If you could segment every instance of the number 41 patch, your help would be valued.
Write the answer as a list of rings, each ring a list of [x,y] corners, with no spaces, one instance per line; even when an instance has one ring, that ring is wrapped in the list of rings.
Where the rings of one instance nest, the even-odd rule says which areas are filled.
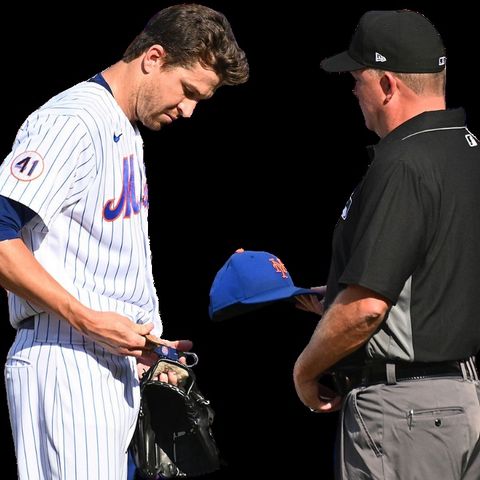
[[[11,174],[20,181],[30,181],[39,177],[43,171],[44,167],[44,160],[37,152],[31,151],[27,151],[14,158],[11,164]]]

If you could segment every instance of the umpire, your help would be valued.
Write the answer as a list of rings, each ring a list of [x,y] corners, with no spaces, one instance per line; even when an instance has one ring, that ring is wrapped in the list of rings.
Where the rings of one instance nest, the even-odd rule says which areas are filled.
[[[314,412],[329,412],[341,408],[336,454],[336,480],[367,479],[412,480],[418,479],[479,480],[480,473],[480,386],[474,357],[480,350],[479,282],[480,278],[480,148],[478,138],[466,127],[464,109],[447,110],[445,99],[446,58],[442,40],[433,25],[422,15],[412,11],[397,11],[369,11],[362,16],[347,51],[324,60],[320,66],[328,72],[350,72],[355,82],[353,93],[357,97],[367,127],[380,137],[380,142],[369,150],[371,162],[368,172],[349,198],[334,231],[331,264],[325,300],[325,312],[310,341],[295,363],[294,382],[301,401]],[[326,386],[327,373],[332,374],[336,392]]]

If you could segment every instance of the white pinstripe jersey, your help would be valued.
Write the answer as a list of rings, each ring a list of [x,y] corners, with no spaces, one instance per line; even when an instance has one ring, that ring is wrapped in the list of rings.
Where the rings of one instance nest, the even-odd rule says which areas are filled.
[[[22,238],[40,263],[60,284],[85,305],[101,311],[114,311],[127,316],[137,323],[154,321],[156,334],[160,335],[162,329],[152,272],[147,224],[148,195],[143,158],[143,143],[138,129],[132,125],[109,92],[102,86],[93,82],[83,82],[57,95],[28,117],[18,132],[11,152],[0,167],[0,194],[26,205],[38,214],[22,229]],[[83,343],[84,338],[64,321],[41,311],[36,306],[9,292],[10,321],[14,327],[23,319],[37,313],[36,334],[38,341]]]

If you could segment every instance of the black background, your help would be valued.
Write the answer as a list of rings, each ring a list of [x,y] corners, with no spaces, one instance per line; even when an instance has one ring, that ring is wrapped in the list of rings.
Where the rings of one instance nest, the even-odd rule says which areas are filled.
[[[291,378],[293,363],[311,335],[317,319],[286,304],[276,305],[218,324],[211,323],[207,314],[209,289],[216,272],[236,249],[265,250],[281,257],[297,286],[323,285],[327,277],[331,232],[348,196],[368,166],[364,146],[377,140],[366,128],[356,100],[351,93],[353,82],[349,75],[325,74],[319,68],[320,59],[345,49],[362,12],[372,9],[412,8],[424,12],[442,33],[448,54],[447,100],[450,107],[466,106],[470,129],[480,132],[480,95],[475,70],[479,61],[477,23],[472,13],[460,1],[446,9],[424,2],[358,2],[354,9],[339,1],[325,6],[313,0],[290,2],[232,1],[202,2],[225,13],[250,61],[252,79],[243,86],[221,88],[211,100],[199,104],[192,119],[178,122],[159,132],[143,131],[150,198],[150,232],[155,274],[166,338],[191,338],[201,361],[197,368],[201,388],[216,409],[215,435],[228,465],[210,478],[269,477],[331,479],[336,415],[313,415],[297,400]],[[136,2],[128,8],[107,1],[97,13],[94,2],[64,3],[62,9],[41,1],[34,6],[12,5],[11,13],[3,18],[13,29],[13,34],[2,31],[3,113],[0,157],[7,156],[17,129],[29,113],[58,92],[98,72],[119,59],[128,44],[154,12],[175,2]],[[14,478],[15,465],[4,392],[2,388],[3,471],[3,478]],[[14,336],[2,294],[1,348],[4,359]]]

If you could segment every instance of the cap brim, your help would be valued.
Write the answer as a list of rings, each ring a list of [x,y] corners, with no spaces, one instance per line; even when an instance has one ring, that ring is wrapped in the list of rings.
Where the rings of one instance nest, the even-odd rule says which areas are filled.
[[[358,70],[362,69],[366,67],[353,59],[349,54],[347,50],[341,53],[325,59],[320,63],[320,67],[324,70],[328,72],[346,72]]]
[[[257,303],[274,301],[279,300],[283,300],[295,296],[305,294],[314,294],[318,295],[320,293],[317,291],[303,288],[299,288],[294,286],[286,286],[288,287],[274,289],[248,298],[243,300],[242,303],[249,304],[253,304]]]
[[[287,300],[298,295],[318,295],[323,296],[323,293],[316,290],[288,286],[284,288],[271,290],[238,302],[224,306],[221,308],[214,311],[210,307],[210,318],[215,321],[223,320],[255,310],[276,301]]]

